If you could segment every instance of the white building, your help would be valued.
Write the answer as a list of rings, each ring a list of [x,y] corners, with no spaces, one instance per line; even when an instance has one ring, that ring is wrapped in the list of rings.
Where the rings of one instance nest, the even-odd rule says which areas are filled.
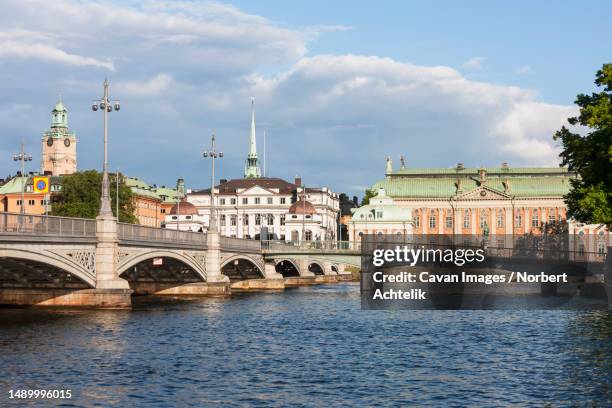
[[[222,179],[215,187],[215,205],[218,227],[221,235],[232,237],[257,239],[261,237],[280,240],[335,240],[338,235],[339,203],[339,195],[326,187],[310,188],[303,186],[300,178],[295,178],[294,183],[278,178],[261,176],[256,148],[255,116],[252,110],[249,149],[243,178],[227,180]],[[205,226],[209,226],[211,207],[211,189],[187,192],[186,200],[194,205]],[[166,224],[172,220],[166,217]]]

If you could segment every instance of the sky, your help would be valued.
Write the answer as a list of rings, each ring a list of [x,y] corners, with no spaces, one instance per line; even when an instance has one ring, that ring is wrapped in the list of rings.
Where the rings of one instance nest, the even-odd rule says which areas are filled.
[[[189,189],[207,188],[210,180],[210,160],[202,158],[202,150],[210,147],[210,135],[215,132],[218,146],[225,154],[215,173],[222,178],[241,178],[248,147],[251,97],[255,98],[259,157],[263,160],[263,135],[266,131],[266,175],[292,180],[297,174],[309,186],[328,186],[335,191],[358,194],[384,176],[386,155],[392,157],[396,169],[402,154],[408,167],[452,167],[459,161],[470,167],[495,166],[507,161],[512,166],[557,166],[559,146],[551,137],[577,111],[573,103],[578,93],[592,92],[595,72],[612,58],[610,50],[612,2],[450,1],[256,1],[213,2],[155,1],[2,0],[0,32],[0,177],[17,172],[18,166],[12,159],[22,139],[34,159],[27,167],[31,172],[39,169],[42,133],[50,124],[50,113],[60,94],[69,111],[69,126],[78,136],[78,169],[102,168],[102,113],[90,111],[92,101],[101,97],[104,78],[109,78],[111,98],[121,100],[122,110],[110,114],[109,139],[110,168],[158,185],[174,185],[177,178],[184,178]]]

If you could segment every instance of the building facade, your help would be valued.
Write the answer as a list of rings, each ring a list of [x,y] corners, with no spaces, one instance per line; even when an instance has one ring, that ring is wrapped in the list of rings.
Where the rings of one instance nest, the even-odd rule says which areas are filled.
[[[255,112],[252,108],[248,151],[243,178],[227,180],[222,179],[219,184],[215,185],[214,204],[218,227],[221,235],[232,237],[257,239],[262,238],[291,241],[312,240],[336,240],[338,235],[339,195],[326,187],[306,188],[298,177],[292,182],[278,178],[261,176],[256,146]],[[197,208],[199,218],[206,226],[210,225],[211,203],[211,189],[205,189],[187,193],[186,200]],[[292,207],[298,200],[306,210]],[[165,223],[170,223],[175,220],[168,216]]]
[[[487,236],[491,245],[499,247],[507,247],[518,237],[528,234],[540,235],[544,227],[567,223],[570,249],[577,260],[582,257],[602,260],[612,240],[611,235],[603,225],[587,225],[567,220],[567,209],[563,196],[569,192],[571,186],[570,181],[577,176],[563,167],[551,168],[512,168],[506,162],[495,168],[466,168],[461,164],[451,168],[401,168],[394,172],[391,160],[387,158],[386,178],[374,184],[371,190],[377,192],[377,196],[371,198],[369,204],[354,211],[349,226],[349,235],[351,240],[359,241],[363,235],[370,234],[380,235],[385,234],[401,235],[412,234]]]
[[[176,188],[169,188],[165,186],[158,187],[155,185],[151,185],[135,177],[125,177],[124,182],[132,190],[134,208],[134,212],[139,224],[154,227],[163,227],[166,220],[166,216],[170,213],[171,208],[183,198],[185,194],[183,179],[178,179]]]

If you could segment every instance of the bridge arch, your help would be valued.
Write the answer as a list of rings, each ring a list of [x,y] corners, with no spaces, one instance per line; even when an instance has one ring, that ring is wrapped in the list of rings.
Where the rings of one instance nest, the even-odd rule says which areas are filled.
[[[275,261],[275,268],[276,272],[280,274],[284,277],[299,277],[300,273],[298,265],[294,261],[290,259],[279,259]]]
[[[229,279],[231,280],[250,279],[265,278],[265,274],[262,266],[258,260],[246,254],[236,254],[222,261],[221,266],[221,273],[231,278]]]
[[[153,258],[170,258],[179,262],[187,266],[200,278],[204,281],[207,281],[207,275],[204,266],[200,264],[193,258],[180,253],[166,250],[153,250],[149,251],[143,251],[135,255],[129,256],[125,259],[120,261],[117,270],[118,275],[120,275],[142,262],[155,259]]]
[[[61,254],[46,250],[33,251],[24,249],[12,248],[2,248],[0,251],[0,260],[3,258],[10,258],[19,259],[27,261],[31,261],[46,265],[49,265],[64,271],[72,275],[82,281],[89,286],[94,288],[96,284],[95,269],[95,262],[92,261],[90,270],[80,263],[74,258],[69,255]]]
[[[308,262],[308,271],[313,273],[316,275],[324,275],[325,273],[325,269],[324,264],[323,264],[318,261],[312,261],[312,260]]]

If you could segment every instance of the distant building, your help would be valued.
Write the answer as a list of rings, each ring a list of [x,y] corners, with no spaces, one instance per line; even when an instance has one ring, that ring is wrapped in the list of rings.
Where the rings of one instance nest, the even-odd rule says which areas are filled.
[[[338,233],[339,195],[326,187],[304,188],[300,177],[291,182],[278,178],[261,176],[256,146],[255,114],[252,108],[249,146],[243,178],[227,180],[223,178],[215,187],[215,204],[217,219],[217,225],[222,235],[233,237],[258,239],[265,235],[268,239],[291,240],[336,240]],[[188,193],[185,199],[196,207],[201,221],[208,228],[211,210],[211,192],[209,188]],[[166,225],[171,226],[172,216],[166,216]]]
[[[35,193],[33,187],[33,175],[23,177],[17,176],[12,178],[0,187],[0,211],[7,212],[17,213],[21,212],[22,200],[22,188],[24,188],[24,209],[26,214],[42,215],[50,211],[50,196],[61,192],[61,176],[50,176],[50,195],[39,193]]]
[[[77,153],[76,149],[77,141],[75,133],[68,130],[68,111],[60,99],[53,109],[50,129],[45,132],[41,139],[42,150],[41,163],[41,170],[42,174],[57,176],[71,174],[77,172]]]
[[[177,185],[174,189],[163,186],[162,187],[152,186],[143,181],[138,178],[132,177],[125,177],[124,182],[132,191],[134,203],[134,212],[139,224],[148,226],[161,227],[166,220],[166,215],[170,213],[171,208],[183,198],[185,193],[183,179],[177,180]]]

